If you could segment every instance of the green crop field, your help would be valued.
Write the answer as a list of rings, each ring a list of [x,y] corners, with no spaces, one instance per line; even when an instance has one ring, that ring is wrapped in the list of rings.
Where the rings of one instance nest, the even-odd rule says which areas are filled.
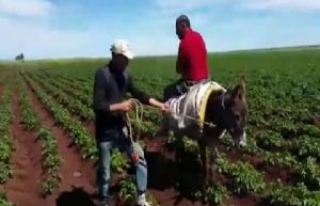
[[[209,58],[212,79],[227,88],[233,88],[238,82],[240,76],[244,74],[246,81],[246,100],[248,104],[247,136],[248,146],[239,150],[235,148],[229,136],[223,139],[219,155],[214,164],[215,170],[215,181],[206,188],[201,187],[201,173],[192,169],[197,167],[198,147],[193,140],[186,137],[181,143],[173,137],[167,138],[159,154],[148,153],[148,147],[151,141],[150,136],[158,127],[161,115],[158,111],[145,109],[142,122],[135,122],[142,134],[139,141],[145,144],[149,173],[149,196],[155,205],[171,206],[179,194],[183,197],[179,205],[192,205],[190,199],[196,199],[195,205],[205,205],[198,200],[203,199],[216,205],[253,206],[320,206],[320,49],[312,48],[296,49],[244,51],[211,54]],[[36,196],[40,190],[43,195],[58,198],[61,190],[68,190],[76,181],[89,192],[95,191],[94,179],[95,175],[94,167],[88,166],[96,160],[97,154],[94,137],[94,114],[91,108],[92,100],[94,74],[97,69],[107,63],[108,59],[68,59],[64,60],[44,60],[15,63],[0,63],[0,175],[1,189],[5,195],[0,196],[0,205],[10,205],[6,202],[23,203],[12,186],[21,184],[27,195],[35,199],[42,205],[51,205],[53,201]],[[160,99],[163,88],[178,77],[175,73],[175,57],[140,57],[130,61],[130,70],[138,88]],[[113,155],[112,170],[117,176],[113,182],[120,187],[114,195],[114,201],[129,202],[135,193],[133,175],[127,171],[130,165],[126,156],[116,151]],[[31,162],[19,165],[19,160],[24,157],[20,150],[29,151],[28,154],[42,157],[35,166],[30,166]],[[179,166],[169,157],[172,152],[169,148],[182,152],[187,157],[183,166]],[[16,170],[23,171],[34,180],[41,180],[40,184],[27,187],[28,179],[21,179]],[[27,150],[30,145],[40,145],[38,149]],[[74,145],[68,148],[66,141]],[[71,175],[76,171],[83,175]],[[22,134],[30,140],[21,139]],[[32,172],[31,168],[42,172]]]

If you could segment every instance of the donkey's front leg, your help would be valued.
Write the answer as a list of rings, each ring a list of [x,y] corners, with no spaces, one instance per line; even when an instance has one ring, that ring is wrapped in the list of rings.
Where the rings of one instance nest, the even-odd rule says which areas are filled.
[[[208,181],[211,182],[213,181],[215,168],[216,168],[214,164],[218,154],[219,143],[218,138],[214,138],[216,139],[211,139],[211,140],[207,142],[208,153],[209,157],[207,161],[208,161],[208,173],[209,178]]]
[[[215,168],[214,163],[217,156],[216,155],[215,149],[216,151],[216,149],[217,148],[212,145],[211,145],[208,147],[209,151],[209,167],[208,165],[209,169],[209,182],[212,182],[213,180],[214,172]]]
[[[201,165],[203,176],[205,181],[205,185],[209,184],[208,183],[209,178],[208,165],[207,150],[207,146],[204,141],[198,141],[200,152],[201,161]]]

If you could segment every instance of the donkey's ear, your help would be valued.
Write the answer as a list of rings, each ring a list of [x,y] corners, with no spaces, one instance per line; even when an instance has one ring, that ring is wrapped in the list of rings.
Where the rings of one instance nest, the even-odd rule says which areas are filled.
[[[244,93],[245,93],[246,87],[245,89],[246,86],[245,79],[244,75],[241,75],[239,82],[239,86],[241,87]]]
[[[232,98],[234,99],[238,98],[236,99],[244,100],[245,92],[245,85],[244,76],[241,76],[239,83],[233,90],[232,93]]]

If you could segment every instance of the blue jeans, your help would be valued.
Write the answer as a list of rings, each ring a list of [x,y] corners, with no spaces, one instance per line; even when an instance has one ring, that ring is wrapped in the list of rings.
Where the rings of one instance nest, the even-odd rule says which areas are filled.
[[[110,141],[102,142],[98,142],[98,152],[99,154],[98,159],[97,182],[99,194],[100,198],[108,198],[109,184],[111,172],[110,168],[111,164],[111,150],[114,148],[118,148],[121,152],[125,151],[129,155],[130,159],[132,152],[139,150],[138,155],[139,153],[139,160],[136,166],[136,181],[137,191],[139,195],[145,193],[147,186],[147,166],[143,151],[140,145],[137,143],[132,144],[128,136],[127,128],[122,131],[124,132],[118,131],[120,132],[113,132],[110,137],[109,136]],[[133,146],[135,148],[133,151]]]

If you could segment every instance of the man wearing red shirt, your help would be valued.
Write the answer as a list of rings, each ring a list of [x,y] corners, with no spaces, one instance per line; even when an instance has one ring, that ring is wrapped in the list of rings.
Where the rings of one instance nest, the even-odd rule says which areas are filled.
[[[176,72],[180,74],[182,77],[172,84],[168,85],[164,90],[163,101],[167,101],[168,99],[182,95],[188,92],[188,88],[193,85],[210,80],[210,73],[208,67],[207,56],[207,52],[204,40],[200,34],[192,29],[191,27],[189,18],[185,15],[182,15],[177,18],[176,23],[176,33],[179,39],[181,40],[179,45],[178,56],[176,64]],[[156,137],[163,136],[167,136],[168,128],[167,124],[168,122],[165,116],[162,121],[160,129],[153,135]]]
[[[210,78],[210,73],[208,67],[206,46],[201,34],[193,30],[192,30],[189,18],[185,15],[182,15],[177,18],[176,23],[176,33],[179,39],[181,40],[179,45],[178,56],[176,64],[176,72],[180,74],[181,78],[177,81],[170,85],[165,88],[164,93],[164,101],[165,101],[172,97],[181,95],[187,92],[189,86],[191,86],[201,82],[208,81]]]

